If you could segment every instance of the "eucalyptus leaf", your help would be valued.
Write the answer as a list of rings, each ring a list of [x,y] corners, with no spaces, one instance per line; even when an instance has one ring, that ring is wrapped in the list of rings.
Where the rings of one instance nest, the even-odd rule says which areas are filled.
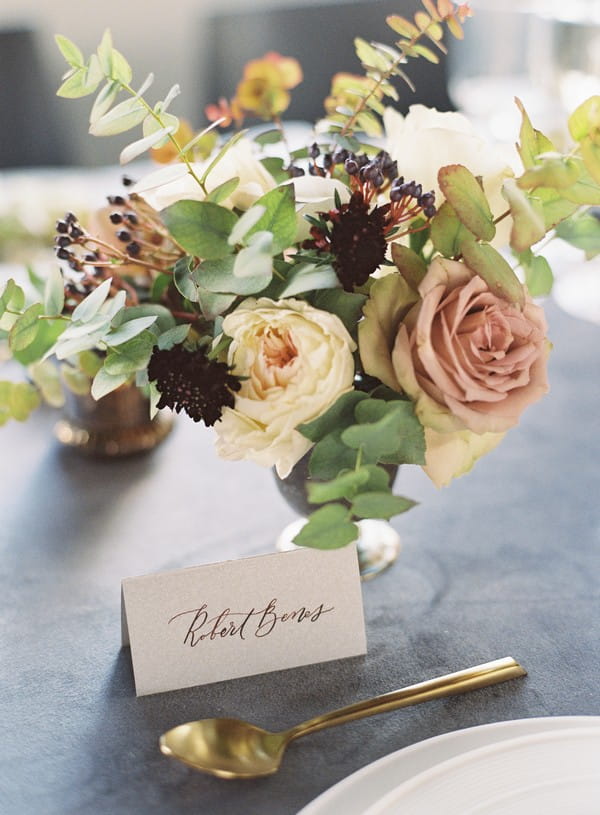
[[[272,233],[274,253],[280,252],[286,249],[293,243],[296,236],[297,225],[295,205],[294,185],[288,183],[274,188],[258,199],[253,206],[261,206],[265,208],[264,214],[249,231],[246,235],[246,239],[255,233],[264,231]]]
[[[533,167],[525,171],[517,180],[517,184],[521,189],[534,190],[540,187],[549,187],[561,191],[573,186],[579,180],[581,173],[581,163],[573,158],[552,155],[545,158]]]
[[[239,186],[240,178],[236,176],[217,186],[207,195],[205,200],[218,204],[219,204],[230,196],[235,190]]]
[[[164,273],[160,273],[153,279],[150,295],[152,301],[157,302],[160,300],[167,290],[172,280],[172,275]],[[177,261],[177,263],[184,262],[188,262],[189,258],[182,258]]]
[[[4,290],[0,296],[0,330],[9,331],[14,323],[17,319],[25,303],[25,294],[23,290],[11,277],[6,283]]]
[[[289,178],[288,172],[284,169],[285,165],[283,159],[275,156],[268,156],[260,159],[261,163],[274,179],[278,183],[286,182]]]
[[[55,37],[55,41],[61,53],[67,62],[72,66],[76,68],[81,68],[84,64],[84,58],[82,53],[76,44],[66,37],[58,33]]]
[[[355,292],[346,292],[340,288],[328,288],[317,291],[313,299],[315,307],[327,311],[334,314],[341,320],[345,327],[352,336],[356,337],[357,325],[361,317],[362,308],[367,299],[366,295]]]
[[[509,205],[513,223],[511,229],[510,244],[511,248],[518,252],[522,252],[542,239],[546,233],[542,203],[539,199],[527,196],[517,185],[515,179],[510,178],[504,182],[502,193]]]
[[[318,442],[330,434],[354,423],[356,406],[363,400],[368,399],[368,395],[360,391],[352,390],[340,396],[330,408],[318,417],[310,422],[298,426],[297,430],[308,439],[313,442]]]
[[[77,356],[77,363],[80,369],[91,379],[95,376],[103,364],[103,358],[97,353],[93,351],[84,351]]]
[[[574,140],[580,142],[587,138],[591,133],[597,133],[600,126],[600,95],[595,95],[588,98],[577,107],[570,116],[568,122],[569,132]]]
[[[207,260],[214,260],[222,258],[230,254],[233,250],[228,241],[229,236],[238,219],[234,212],[209,201],[199,201],[183,200],[175,203],[161,211],[161,216],[167,228],[175,239],[185,250],[191,254]]]
[[[28,373],[32,381],[38,389],[42,397],[43,401],[52,407],[59,408],[63,406],[65,399],[60,377],[57,367],[53,362],[48,360],[36,362],[28,367]],[[88,391],[89,389],[89,379],[88,381]]]
[[[197,294],[198,300],[202,299],[202,289],[215,294],[232,295],[248,295],[260,292],[268,285],[272,274],[272,268],[270,256],[268,257],[269,263],[265,263],[264,268],[268,270],[267,274],[258,276],[242,277],[234,275],[234,267],[239,256],[230,256],[219,260],[209,261],[204,261],[195,268],[192,274],[193,283],[198,287]]]
[[[388,519],[398,514],[405,512],[415,506],[416,502],[401,496],[393,495],[387,492],[365,492],[357,495],[353,500],[351,506],[352,514],[360,518],[371,518]]]
[[[112,282],[112,278],[108,278],[82,300],[74,310],[72,314],[73,321],[79,321],[85,323],[92,319],[96,315],[108,296]]]
[[[22,350],[17,351],[13,349],[12,352],[13,358],[22,365],[27,366],[37,362],[44,358],[48,351],[50,351],[69,324],[66,320],[60,319],[41,319],[38,324],[38,328],[34,340]]]
[[[491,291],[499,297],[513,303],[523,306],[525,301],[525,295],[523,287],[512,269],[503,256],[489,245],[476,243],[473,239],[465,239],[461,245],[462,253],[468,266],[486,282]]]
[[[157,146],[165,137],[174,132],[177,128],[172,125],[158,130],[128,145],[121,151],[119,159],[121,166],[136,158],[151,148]]]
[[[105,368],[101,368],[94,378],[91,388],[91,394],[94,399],[98,400],[117,389],[127,381],[129,377],[125,374],[112,375],[105,370]]]
[[[600,184],[600,145],[589,135],[581,144],[580,148],[582,157],[586,167],[587,171],[597,184]]]
[[[97,347],[103,341],[108,328],[108,324],[91,332],[87,324],[79,328],[87,329],[78,336],[67,338],[61,335],[53,348],[46,352],[46,356],[53,353],[57,359],[66,359],[83,351],[91,350]]]
[[[37,303],[27,308],[23,314],[16,320],[11,329],[9,335],[9,346],[12,352],[25,350],[36,339],[40,326],[40,322],[39,318],[44,312],[43,304]]]
[[[102,37],[96,52],[102,69],[106,76],[111,76],[112,72],[112,56],[113,46],[112,35],[110,29],[105,29]]]
[[[290,276],[285,286],[281,292],[280,297],[290,297],[310,291],[321,290],[331,291],[339,285],[338,277],[332,267],[328,265],[319,265],[311,263],[301,263],[294,267]]]
[[[451,204],[446,201],[441,206],[432,220],[430,230],[431,239],[435,249],[445,257],[452,258],[457,257],[461,251],[461,242],[474,234],[461,222]]]
[[[128,85],[132,79],[132,69],[125,57],[120,52],[115,49],[112,49],[112,66],[111,77],[125,85]]]
[[[529,265],[525,267],[525,281],[531,296],[536,297],[547,296],[551,291],[554,280],[553,273],[549,263],[543,256],[533,256]]]
[[[520,156],[524,167],[527,169],[535,167],[539,160],[539,156],[554,149],[553,143],[541,132],[533,128],[531,122],[521,101],[516,99],[516,103],[521,113],[522,117],[520,132],[520,141],[517,147]]]
[[[259,232],[252,235],[247,245],[237,253],[234,260],[233,277],[244,282],[250,280],[256,281],[254,291],[260,291],[268,285],[272,277],[273,265],[272,261],[273,247],[273,235],[268,232]],[[230,290],[236,293],[242,293],[236,287]]]
[[[429,238],[430,230],[429,228],[425,228],[426,221],[422,218],[417,218],[411,222],[411,227],[413,230],[409,236],[409,246],[415,253],[420,254],[426,243]]]
[[[427,266],[424,260],[410,248],[398,243],[392,243],[391,248],[392,258],[400,273],[411,288],[416,290],[427,272]]]
[[[438,173],[438,182],[442,192],[456,213],[461,222],[480,240],[489,241],[494,237],[496,231],[493,221],[493,217],[489,204],[480,184],[470,171],[462,165],[456,164],[442,167]]]
[[[344,444],[341,439],[342,431],[339,429],[321,438],[314,446],[309,462],[309,470],[311,477],[321,480],[329,480],[335,478],[341,470],[354,468],[357,457],[357,451]]]
[[[177,131],[180,125],[180,121],[177,116],[164,112],[163,103],[158,102],[155,106],[153,115],[149,113],[144,120],[142,126],[143,136],[148,137],[158,132],[167,130],[173,133]],[[168,140],[166,137],[168,134],[163,133],[161,138],[165,144]]]
[[[112,320],[114,319],[119,312],[125,309],[127,295],[125,290],[119,290],[114,297],[106,300],[101,307],[99,313]]]
[[[191,327],[190,324],[181,324],[169,329],[163,333],[159,335],[157,343],[159,350],[169,350],[175,346],[184,342],[188,335]]]
[[[96,136],[108,136],[123,133],[142,123],[148,114],[148,110],[141,100],[136,97],[134,98],[125,100],[114,107],[91,123],[89,130],[90,134]]]
[[[325,482],[321,482],[307,481],[307,492],[309,503],[316,504],[320,504],[341,499],[345,499],[349,500],[359,491],[360,487],[369,481],[369,472],[364,469],[357,470],[349,470],[342,473],[332,480]]]
[[[74,69],[74,70],[68,74],[66,78],[57,91],[57,96],[64,98],[70,98],[74,99],[87,96],[95,92],[101,79],[95,80],[90,78],[87,68]]]
[[[152,326],[157,320],[157,316],[147,316],[134,318],[125,322],[106,336],[105,341],[110,348],[121,345]]]
[[[183,257],[177,260],[173,269],[173,282],[177,290],[183,297],[191,302],[198,302],[198,293],[197,286],[192,276],[192,258],[188,257]]]
[[[147,366],[154,344],[154,335],[147,330],[115,348],[110,348],[104,363],[103,371],[113,376],[124,375],[128,376],[132,375],[137,371]]]
[[[136,306],[131,306],[124,309],[113,319],[112,326],[114,328],[125,325],[129,322],[144,318],[150,319],[148,325],[154,334],[159,334],[175,326],[176,322],[170,310],[161,304],[157,303],[142,303]]]
[[[217,293],[211,292],[201,286],[197,286],[198,296],[198,301],[203,317],[209,320],[214,320],[220,315],[224,313],[237,299],[237,295],[233,294]]]
[[[349,520],[348,510],[342,505],[334,503],[322,507],[310,515],[308,520],[293,540],[296,545],[326,550],[340,548],[357,539],[359,534],[357,526]]]
[[[74,367],[68,364],[62,364],[60,370],[60,375],[65,387],[73,393],[81,396],[89,394],[91,389],[91,378],[81,370]]]
[[[228,243],[233,247],[242,243],[250,229],[256,225],[266,212],[266,208],[261,205],[254,205],[244,213],[239,219],[232,230],[228,239]]]
[[[44,292],[44,308],[45,314],[49,316],[60,315],[63,309],[65,297],[64,290],[64,279],[60,271],[57,267],[52,267],[47,277]]]
[[[276,128],[263,131],[254,137],[254,141],[261,146],[278,143],[282,140],[283,136],[281,130]]]
[[[202,185],[205,185],[207,179],[212,171],[223,159],[228,151],[244,137],[247,131],[243,130],[240,130],[231,136],[209,163],[204,172],[200,180]]]
[[[556,236],[576,247],[585,251],[588,257],[593,257],[600,253],[600,219],[588,212],[584,212],[577,216],[564,221],[556,226]]]
[[[408,402],[398,401],[384,402],[380,400],[369,399],[357,406],[356,417],[359,423],[343,430],[341,438],[345,444],[357,450],[361,450],[366,463],[373,463],[380,460],[398,463],[424,464],[426,447],[423,427],[415,415],[413,405]]]
[[[40,396],[37,388],[28,383],[17,383],[6,381],[0,381],[0,426],[4,425],[11,418],[22,422],[29,418],[31,412],[37,408],[40,404]]]

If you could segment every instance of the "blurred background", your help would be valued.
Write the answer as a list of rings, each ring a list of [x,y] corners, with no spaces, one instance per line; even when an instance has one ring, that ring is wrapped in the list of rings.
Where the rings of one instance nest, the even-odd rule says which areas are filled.
[[[292,92],[292,105],[284,116],[289,120],[315,120],[321,118],[332,75],[338,71],[361,72],[353,47],[354,36],[391,43],[393,35],[385,23],[386,14],[397,13],[410,17],[421,7],[420,0],[217,0],[175,0],[150,8],[146,0],[82,0],[78,4],[65,0],[0,0],[0,262],[14,258],[14,247],[46,233],[57,213],[69,205],[85,210],[97,204],[97,190],[117,192],[120,176],[116,163],[120,151],[131,139],[131,134],[98,139],[88,135],[88,118],[93,96],[76,101],[57,98],[54,93],[67,66],[55,45],[54,33],[66,34],[88,56],[97,46],[106,27],[111,29],[115,46],[124,53],[134,69],[134,85],[139,86],[151,71],[156,78],[147,98],[160,100],[175,81],[181,85],[181,96],[173,102],[172,111],[189,119],[197,130],[207,125],[203,107],[223,96],[231,99],[245,63],[271,50],[299,59],[304,71],[304,82]],[[402,86],[399,107],[404,113],[412,103],[419,102],[444,110],[459,109],[468,115],[480,131],[494,141],[514,143],[520,118],[513,100],[518,95],[539,128],[560,140],[565,114],[592,93],[600,93],[600,0],[470,0],[475,15],[465,23],[466,37],[462,43],[446,36],[449,54],[438,67],[420,59],[406,67],[418,91]],[[56,176],[41,168],[72,168],[56,184]],[[105,167],[110,167],[112,188],[107,188]],[[94,173],[102,173],[101,183],[94,182]],[[90,168],[85,177],[76,168]],[[38,168],[34,175],[23,168]]]
[[[77,4],[64,0],[41,4],[36,0],[2,0],[0,7],[0,102],[3,115],[0,127],[0,168],[53,165],[94,166],[113,163],[126,138],[93,139],[86,135],[90,98],[75,102],[55,98],[55,91],[66,66],[54,43],[54,33],[62,33],[76,42],[87,56],[96,47],[105,28],[110,27],[116,47],[123,51],[134,68],[134,78],[139,84],[151,70],[157,76],[153,92],[158,99],[176,81],[183,90],[173,109],[190,117],[197,128],[205,125],[204,106],[220,96],[232,96],[245,61],[271,50],[300,59],[306,80],[294,92],[288,118],[313,120],[320,116],[332,73],[339,70],[359,71],[352,44],[355,36],[390,42],[390,32],[384,21],[392,11],[410,17],[421,5],[419,0],[252,0],[173,0],[150,11],[146,0],[86,0]],[[598,89],[600,73],[600,0],[471,0],[476,15],[466,23],[467,37],[461,44],[448,37],[450,56],[441,69],[422,60],[409,66],[418,92],[403,87],[401,109],[418,100],[441,109],[459,108],[476,117],[499,138],[513,133],[513,97],[517,92],[551,127],[562,111]]]

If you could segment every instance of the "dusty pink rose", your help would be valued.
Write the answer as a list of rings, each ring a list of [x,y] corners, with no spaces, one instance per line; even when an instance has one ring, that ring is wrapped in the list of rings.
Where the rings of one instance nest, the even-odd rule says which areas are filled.
[[[359,335],[361,359],[367,373],[376,376],[393,389],[406,392],[414,401],[416,413],[426,429],[428,466],[438,471],[435,459],[438,451],[445,475],[432,480],[442,483],[468,469],[477,457],[496,445],[504,432],[516,424],[522,411],[548,391],[546,364],[549,346],[546,336],[546,323],[542,309],[527,299],[522,309],[493,294],[485,282],[463,263],[439,258],[432,263],[420,286],[418,302],[399,275],[390,275],[373,286]],[[462,460],[452,463],[441,459],[452,450],[458,456],[457,440],[460,444]]]

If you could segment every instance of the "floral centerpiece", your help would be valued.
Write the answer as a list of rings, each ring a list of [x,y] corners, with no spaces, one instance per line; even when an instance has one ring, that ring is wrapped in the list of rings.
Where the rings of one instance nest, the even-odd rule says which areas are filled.
[[[41,301],[27,304],[23,290],[10,280],[0,296],[0,323],[14,358],[28,368],[31,382],[0,382],[0,417],[23,419],[42,397],[58,402],[58,377],[99,399],[133,380],[151,394],[152,410],[168,407],[214,428],[218,455],[228,459],[250,459],[286,477],[302,457],[310,456],[309,499],[315,509],[296,539],[299,544],[328,548],[354,541],[359,518],[389,518],[410,508],[414,502],[392,492],[388,467],[416,463],[440,486],[470,469],[478,458],[496,446],[527,406],[547,392],[546,360],[550,349],[542,307],[531,299],[550,289],[553,274],[541,251],[544,236],[559,235],[588,248],[597,241],[598,222],[585,208],[600,204],[600,96],[582,103],[567,121],[572,143],[564,153],[532,126],[524,107],[516,154],[522,167],[510,167],[479,139],[463,116],[414,106],[405,118],[389,107],[399,98],[394,79],[411,82],[404,70],[415,57],[435,62],[447,31],[459,38],[469,8],[446,0],[425,0],[412,21],[395,14],[386,19],[396,38],[392,46],[355,40],[364,75],[336,74],[323,116],[303,148],[290,151],[281,118],[302,75],[297,61],[272,53],[248,64],[234,97],[207,108],[212,124],[198,135],[169,111],[178,86],[153,105],[145,99],[152,78],[135,90],[130,66],[105,33],[96,53],[86,60],[76,45],[60,35],[56,41],[70,68],[58,93],[70,99],[97,93],[90,116],[90,133],[102,137],[142,126],[143,134],[120,153],[123,164],[148,151],[163,166],[109,198],[109,206],[84,227],[71,212],[57,223],[56,250],[63,267],[38,284]],[[249,115],[272,121],[271,127],[240,129]],[[237,131],[221,140],[216,127],[234,123]]]

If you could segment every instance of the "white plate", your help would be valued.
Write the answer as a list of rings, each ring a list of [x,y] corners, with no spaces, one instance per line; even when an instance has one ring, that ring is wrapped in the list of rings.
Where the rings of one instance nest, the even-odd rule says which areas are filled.
[[[514,738],[577,728],[597,728],[600,724],[600,717],[583,716],[579,717],[555,717],[524,719],[494,723],[456,731],[419,742],[384,757],[359,770],[332,787],[302,809],[300,815],[363,815],[368,809],[401,784],[441,762],[446,761],[466,752]]]
[[[600,725],[595,728],[575,728],[510,739],[471,751],[432,767],[400,785],[370,807],[364,815],[428,815],[440,811],[447,815],[527,815],[532,812],[547,815],[596,815],[600,812]]]

